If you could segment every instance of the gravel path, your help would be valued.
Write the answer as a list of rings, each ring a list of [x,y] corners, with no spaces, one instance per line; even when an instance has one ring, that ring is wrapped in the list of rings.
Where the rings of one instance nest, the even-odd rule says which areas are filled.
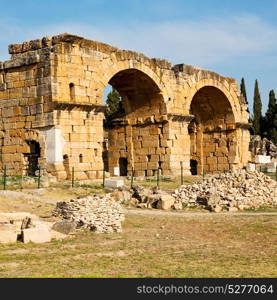
[[[150,215],[174,216],[177,217],[200,217],[205,216],[203,217],[226,216],[277,216],[277,212],[222,212],[218,213],[204,212],[179,212],[167,211],[157,210],[133,209],[125,209],[124,213],[129,214]]]

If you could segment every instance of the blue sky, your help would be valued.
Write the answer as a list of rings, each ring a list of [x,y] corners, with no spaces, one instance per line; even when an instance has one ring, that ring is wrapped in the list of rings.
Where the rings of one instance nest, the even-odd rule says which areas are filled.
[[[5,60],[9,58],[7,48],[9,43],[17,43],[47,35],[52,35],[66,32],[109,43],[120,48],[136,50],[152,57],[166,58],[174,64],[185,63],[213,70],[223,75],[236,78],[240,82],[241,77],[245,77],[250,108],[252,112],[252,102],[255,78],[258,78],[263,104],[263,112],[267,107],[269,90],[274,88],[277,93],[277,0],[260,1],[256,0],[197,0],[119,0],[115,1],[99,0],[57,0],[39,1],[22,0],[4,1],[0,0],[1,7],[0,16],[0,60]]]

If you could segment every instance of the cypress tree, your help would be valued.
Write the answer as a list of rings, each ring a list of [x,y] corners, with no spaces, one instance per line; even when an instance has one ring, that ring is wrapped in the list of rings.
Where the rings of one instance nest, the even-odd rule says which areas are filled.
[[[266,137],[271,140],[275,143],[277,143],[277,103],[274,90],[271,90],[269,94],[269,100],[268,107],[265,118],[266,118]]]
[[[254,92],[253,111],[253,124],[254,134],[257,135],[261,135],[261,128],[260,128],[262,117],[262,104],[259,89],[258,82],[256,79],[255,84]]]
[[[244,97],[246,105],[247,103],[248,105],[246,90],[244,77],[243,79],[242,77],[240,87],[241,93]]]
[[[245,82],[244,78],[241,79],[240,89],[241,93],[244,97],[245,101],[245,104],[247,104],[247,111],[249,114],[249,109],[248,105],[247,96]]]

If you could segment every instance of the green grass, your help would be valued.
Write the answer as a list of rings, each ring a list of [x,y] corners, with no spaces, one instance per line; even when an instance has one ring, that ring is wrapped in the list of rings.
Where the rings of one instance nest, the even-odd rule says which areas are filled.
[[[275,216],[218,216],[214,218],[184,218],[176,216],[149,216],[127,215],[122,233],[106,234],[98,234],[90,232],[80,232],[63,241],[54,241],[44,244],[20,244],[0,245],[0,277],[6,277],[277,277],[277,239],[276,235],[277,221]]]

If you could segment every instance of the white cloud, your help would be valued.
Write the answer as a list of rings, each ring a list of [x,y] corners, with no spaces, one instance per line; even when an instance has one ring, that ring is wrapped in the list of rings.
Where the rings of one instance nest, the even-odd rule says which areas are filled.
[[[263,55],[277,50],[277,29],[259,18],[250,15],[225,19],[216,18],[196,21],[187,21],[152,23],[144,23],[122,26],[117,25],[111,26],[100,24],[96,24],[92,26],[74,23],[64,23],[38,28],[23,28],[9,24],[0,24],[0,30],[4,32],[8,30],[8,34],[1,37],[0,41],[2,45],[1,52],[3,53],[3,45],[7,46],[10,42],[21,42],[26,39],[39,38],[45,35],[52,35],[66,32],[105,42],[121,48],[129,49],[142,52],[151,57],[156,57],[165,58],[175,63],[186,63],[204,67],[224,62],[237,57]]]

